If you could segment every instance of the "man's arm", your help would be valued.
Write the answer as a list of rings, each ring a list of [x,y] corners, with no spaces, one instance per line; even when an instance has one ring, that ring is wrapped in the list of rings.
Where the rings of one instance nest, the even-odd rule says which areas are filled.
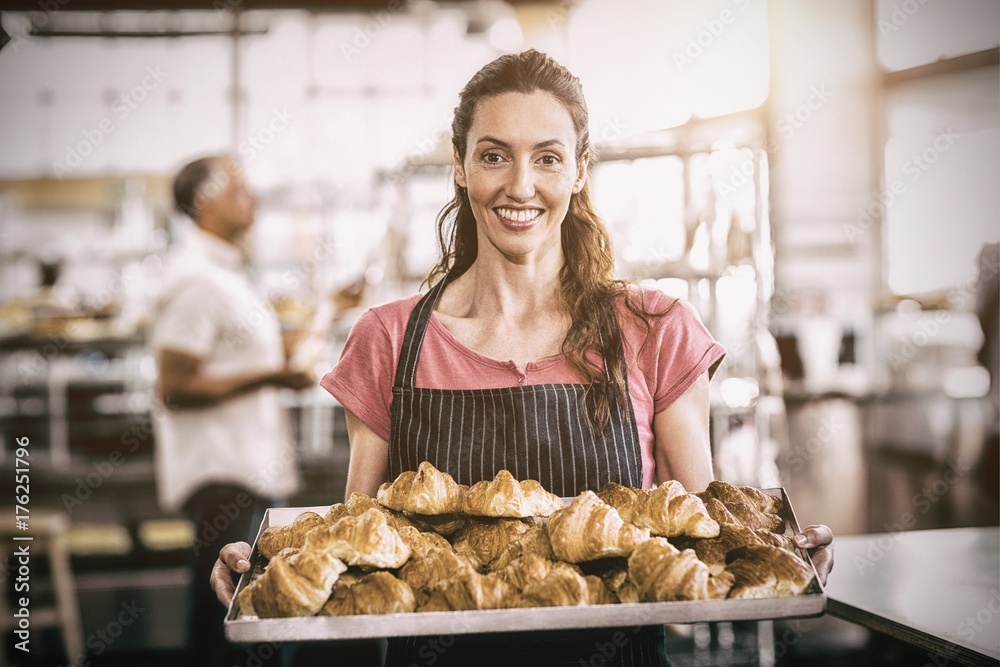
[[[655,415],[653,419],[655,475],[656,484],[672,479],[679,481],[689,492],[703,491],[714,478],[709,433],[709,380],[707,372],[700,376],[690,388],[668,407]]]
[[[203,359],[172,349],[162,349],[158,356],[159,372],[158,390],[161,401],[169,408],[189,408],[208,407],[268,385],[298,389],[304,389],[315,383],[311,373],[286,369],[275,371],[256,372],[224,376],[208,376],[203,371]]]

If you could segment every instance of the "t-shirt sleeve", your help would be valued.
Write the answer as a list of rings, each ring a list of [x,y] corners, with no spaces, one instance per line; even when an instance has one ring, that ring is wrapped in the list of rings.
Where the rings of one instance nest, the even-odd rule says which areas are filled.
[[[644,362],[647,374],[652,371],[652,390],[655,413],[665,409],[688,390],[703,373],[708,372],[710,377],[714,374],[726,353],[724,348],[714,339],[702,322],[696,310],[688,302],[657,293],[654,297],[646,298],[653,312],[666,312],[664,316],[651,319],[650,339],[647,343]]]
[[[201,281],[189,279],[180,282],[171,288],[169,292],[162,297],[158,306],[151,336],[151,346],[156,350],[170,349],[203,359],[210,354],[216,342],[220,326],[217,314],[219,310],[218,295]]]
[[[390,414],[392,399],[392,388],[398,351],[384,323],[375,311],[369,309],[360,317],[351,330],[337,365],[321,379],[320,385],[336,398],[344,407],[355,415],[377,435],[388,442],[390,431]]]

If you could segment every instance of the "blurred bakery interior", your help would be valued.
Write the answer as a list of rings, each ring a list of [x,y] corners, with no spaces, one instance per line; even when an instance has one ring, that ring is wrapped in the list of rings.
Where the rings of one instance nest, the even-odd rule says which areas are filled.
[[[839,535],[998,525],[997,396],[998,247],[1000,224],[1000,4],[993,0],[719,0],[691,3],[674,0],[399,0],[217,1],[12,0],[0,12],[0,457],[12,472],[19,438],[30,438],[31,510],[41,522],[47,511],[66,554],[80,612],[75,633],[91,639],[132,600],[147,610],[116,641],[85,644],[105,654],[92,664],[168,664],[182,647],[191,578],[187,565],[194,526],[156,504],[152,418],[157,370],[146,332],[166,250],[191,231],[191,222],[173,209],[170,181],[184,163],[202,155],[233,154],[260,200],[250,242],[254,268],[287,333],[300,334],[337,313],[319,341],[314,369],[320,376],[335,363],[352,324],[366,308],[417,292],[437,254],[434,219],[450,195],[450,120],[459,89],[477,69],[500,54],[532,47],[550,53],[581,78],[590,108],[590,130],[599,158],[591,173],[596,206],[612,232],[619,275],[690,301],[728,353],[711,387],[711,436],[717,478],[762,487],[785,486],[801,524],[826,523]],[[854,625],[822,619],[801,640],[766,658],[741,642],[748,628],[709,623],[677,629],[675,664],[910,664],[907,650]],[[349,452],[343,408],[318,387],[285,396],[305,486],[291,506],[328,505],[343,498]],[[56,613],[46,631],[39,611],[38,641],[29,661],[3,647],[11,664],[65,664],[66,618]],[[38,569],[37,604],[52,596],[58,578]],[[14,474],[0,481],[5,508],[15,502]],[[307,665],[312,647],[302,646],[293,664]],[[364,665],[369,646],[350,646]],[[13,588],[11,563],[1,578]]]

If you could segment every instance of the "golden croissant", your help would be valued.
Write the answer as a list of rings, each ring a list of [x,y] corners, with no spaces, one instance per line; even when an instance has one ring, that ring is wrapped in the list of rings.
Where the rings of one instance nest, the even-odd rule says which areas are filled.
[[[598,599],[599,595],[591,592],[591,586],[583,575],[572,566],[566,563],[555,563],[543,579],[530,584],[523,590],[521,594],[512,600],[511,606],[526,607],[576,606],[590,604],[591,598]],[[595,577],[598,583],[603,587],[603,583]]]
[[[358,516],[371,509],[377,509],[385,514],[389,526],[397,530],[407,526],[413,526],[413,523],[402,514],[380,505],[363,493],[353,492],[345,503],[339,503],[331,506],[324,517],[327,522],[332,524],[347,516]]]
[[[584,562],[612,556],[629,556],[636,547],[649,538],[649,530],[624,522],[616,510],[602,501],[591,491],[585,491],[576,497],[570,506],[556,512],[550,518],[547,527],[554,554],[558,559],[572,563]]]
[[[715,498],[710,498],[705,501],[705,506],[710,516],[720,524],[728,524],[742,526],[754,531],[762,539],[762,543],[772,544],[776,546],[783,546],[790,545],[790,539],[775,534],[770,531],[779,531],[783,528],[784,522],[779,515],[765,513],[746,503],[732,503],[727,505]],[[769,532],[770,536],[762,535]]]
[[[435,588],[448,579],[466,570],[474,570],[479,565],[468,557],[457,555],[450,547],[446,549],[442,548],[432,549],[420,558],[408,561],[399,571],[398,576],[414,590],[428,591]]]
[[[712,578],[706,565],[700,561],[691,549],[680,551],[663,538],[652,538],[637,547],[629,559],[629,578],[635,585],[642,600],[647,601],[702,600],[725,598],[733,583],[733,576],[725,573]]]
[[[405,516],[410,523],[422,531],[430,531],[446,537],[453,535],[465,527],[468,522],[468,517],[463,513],[457,513],[434,515],[428,515],[406,512]]]
[[[723,481],[711,481],[706,490],[696,494],[706,501],[710,498],[716,498],[727,505],[734,503],[745,503],[754,507],[759,511],[771,514],[780,514],[783,507],[781,499],[764,493],[757,489],[747,486],[738,487]]]
[[[445,580],[432,590],[426,600],[419,607],[419,611],[451,611],[497,609],[506,607],[510,598],[516,593],[513,587],[495,574],[483,574],[471,569],[466,569]]]
[[[592,605],[609,604],[614,604],[618,602],[617,596],[607,587],[602,578],[595,575],[586,575],[585,579],[587,583],[589,592],[589,598],[588,603]]]
[[[545,525],[538,524],[529,526],[528,530],[506,546],[502,552],[493,562],[490,567],[494,570],[502,569],[519,558],[527,556],[535,556],[545,560],[555,560],[555,558]]]
[[[517,482],[508,470],[500,470],[492,480],[483,480],[473,485],[465,495],[464,511],[472,516],[518,518],[536,516],[548,516],[563,506],[559,497],[547,491],[535,480],[526,480]]]
[[[794,553],[783,549],[766,545],[747,545],[731,550],[727,555],[726,572],[734,577],[735,582],[729,594],[729,598],[767,598],[799,595],[804,592],[813,579],[813,572],[810,566]]]
[[[622,518],[642,528],[648,528],[653,535],[672,537],[681,535],[702,538],[710,538],[719,535],[719,524],[709,516],[702,500],[695,495],[687,493],[682,484],[674,480],[669,480],[652,489],[639,492],[632,502],[620,508],[619,512]]]
[[[475,559],[482,568],[490,568],[499,557],[505,552],[509,545],[525,535],[539,519],[528,520],[496,518],[481,518],[470,521],[463,531],[455,538],[453,544],[456,553]]]
[[[331,596],[320,611],[320,615],[338,616],[366,614],[385,614],[413,612],[416,606],[414,593],[408,585],[388,572],[377,571],[363,577],[360,581],[350,586],[336,586]]]
[[[640,493],[641,489],[630,487],[614,482],[608,482],[597,494],[599,498],[609,505],[619,510],[626,505],[630,504]]]
[[[442,536],[432,532],[422,532],[411,526],[402,527],[398,532],[400,537],[410,548],[411,552],[411,559],[416,559],[423,558],[431,551],[435,549],[442,549],[451,550],[451,544]]]
[[[286,548],[300,548],[305,542],[307,536],[313,529],[325,525],[326,521],[319,515],[314,512],[307,511],[298,515],[291,524],[283,526],[271,526],[264,530],[259,537],[257,546],[260,554],[269,559],[273,557]]]
[[[448,473],[440,471],[428,462],[424,460],[415,471],[404,471],[393,482],[382,484],[378,490],[376,500],[382,505],[392,509],[427,515],[451,514],[461,512],[464,506],[464,491],[466,487],[460,487]]]
[[[304,549],[315,549],[326,552],[343,560],[350,565],[366,566],[378,568],[398,568],[406,562],[410,555],[410,549],[396,531],[388,526],[385,515],[377,509],[371,509],[356,517],[345,517],[332,524],[317,528],[308,535]]]
[[[698,558],[708,566],[711,573],[719,575],[725,568],[726,555],[732,550],[742,546],[764,544],[763,540],[753,531],[739,524],[724,523],[720,525],[720,533],[718,537],[710,539],[691,541],[690,546]]]
[[[518,591],[523,591],[527,586],[540,581],[546,577],[554,563],[549,560],[534,554],[530,553],[519,557],[511,562],[503,568],[494,570],[497,575]]]
[[[316,614],[328,599],[339,576],[347,567],[343,562],[328,553],[307,548],[287,556],[279,554],[271,559],[265,571],[252,585],[250,596],[253,609],[260,618],[308,616]]]

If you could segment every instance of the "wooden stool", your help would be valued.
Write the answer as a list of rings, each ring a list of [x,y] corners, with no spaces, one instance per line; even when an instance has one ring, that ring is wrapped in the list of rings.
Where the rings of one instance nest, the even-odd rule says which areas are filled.
[[[30,600],[30,628],[35,647],[39,644],[37,631],[47,627],[59,626],[62,634],[63,645],[71,665],[84,654],[84,640],[74,577],[71,569],[65,541],[69,520],[66,514],[51,510],[32,508],[29,516],[16,516],[14,507],[6,507],[0,513],[0,555],[0,563],[6,563],[7,558],[23,546],[28,546],[31,561],[30,590],[23,593],[14,592],[14,601],[27,596]],[[34,564],[44,554],[48,559],[56,607],[39,607],[36,602],[38,595],[36,568]],[[0,593],[0,631],[4,632],[17,627],[14,610],[9,609],[6,595]],[[19,564],[15,558],[3,584],[13,589],[18,573]],[[18,530],[15,523],[18,519],[26,520],[29,526],[27,531]],[[32,540],[14,540],[15,537],[30,537]]]

